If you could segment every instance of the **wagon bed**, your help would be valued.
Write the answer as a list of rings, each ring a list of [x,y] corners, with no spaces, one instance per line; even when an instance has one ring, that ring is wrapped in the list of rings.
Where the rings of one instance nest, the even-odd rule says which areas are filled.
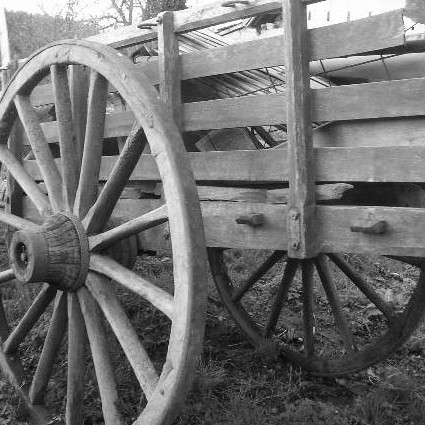
[[[68,380],[65,422],[73,425],[83,423],[84,369],[81,364],[87,338],[98,380],[105,423],[122,423],[104,320],[110,325],[142,388],[144,408],[134,424],[171,424],[191,383],[202,342],[206,296],[205,267],[207,247],[211,271],[224,305],[255,346],[317,374],[335,376],[365,368],[390,354],[408,338],[422,319],[425,293],[423,262],[425,243],[423,196],[424,173],[423,110],[424,79],[420,78],[317,88],[311,85],[308,62],[355,55],[403,54],[419,48],[406,41],[402,9],[358,21],[307,30],[306,6],[317,1],[285,0],[281,2],[261,1],[232,1],[198,10],[170,11],[142,24],[143,29],[102,36],[90,41],[71,40],[55,43],[36,52],[12,77],[0,100],[0,159],[8,173],[8,203],[0,218],[5,226],[11,267],[0,274],[1,281],[27,285],[46,281],[20,320],[9,324],[4,306],[0,307],[1,368],[22,395],[36,422],[47,424],[52,417],[43,406],[44,395],[63,336],[68,328]],[[179,36],[217,24],[282,9],[283,30],[281,35],[179,55]],[[110,279],[155,307],[170,322],[169,341],[163,364],[154,364],[122,307]],[[404,293],[407,300],[396,304],[374,287],[373,279],[354,266],[357,256],[372,258],[379,256],[415,270],[416,283]],[[267,149],[185,152],[216,130],[253,128]],[[338,286],[342,280],[359,292],[381,317],[369,341],[352,332],[348,304],[339,297]],[[49,330],[35,372],[25,376],[19,361],[18,349],[54,298]],[[139,253],[165,252],[173,258],[174,284],[165,289],[131,271]],[[251,86],[257,77],[271,74],[268,69],[281,70],[269,79],[285,80],[280,90],[232,93],[232,81]],[[327,352],[314,311],[327,311],[341,347]],[[134,64],[122,52],[157,39],[159,56]],[[276,266],[279,278],[263,311],[255,307],[255,294],[268,289],[262,279]],[[230,259],[251,254],[252,270],[242,282],[235,280]],[[38,107],[53,104],[52,122],[39,122]],[[269,128],[279,129],[284,139],[275,144]],[[227,95],[217,89],[217,84],[230,85]],[[213,79],[216,91],[205,89]],[[294,339],[294,328],[303,335]]]

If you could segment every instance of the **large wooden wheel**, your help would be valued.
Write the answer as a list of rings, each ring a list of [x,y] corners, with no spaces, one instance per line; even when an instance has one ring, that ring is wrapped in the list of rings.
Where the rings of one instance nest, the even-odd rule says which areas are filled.
[[[10,211],[0,212],[0,221],[7,227],[8,250],[11,267],[0,273],[0,281],[5,295],[12,287],[34,294],[27,309],[18,317],[5,299],[0,305],[0,365],[3,373],[24,399],[35,421],[44,424],[63,417],[67,425],[82,425],[84,421],[85,377],[91,367],[95,371],[105,424],[167,424],[173,421],[190,385],[202,343],[205,300],[205,254],[202,220],[195,185],[180,135],[172,119],[162,112],[157,93],[126,57],[105,46],[72,40],[50,45],[35,53],[13,78],[2,97],[0,105],[1,140],[0,159],[9,173]],[[119,225],[112,215],[123,190],[138,162],[147,142],[162,179],[165,204]],[[159,287],[148,278],[141,277],[131,270],[134,258],[134,235],[168,221],[172,249],[172,287]],[[117,91],[135,115],[136,123],[108,177],[102,178],[102,143],[109,88]],[[154,328],[143,323],[136,328],[127,315],[117,294],[120,290],[132,298],[138,298],[142,309],[154,308],[167,324],[167,340],[164,358],[160,363],[144,345],[144,336],[137,332]],[[113,341],[120,347],[121,359],[129,364],[141,389],[139,413],[128,420],[123,419],[119,407],[121,401],[114,368],[120,366],[111,361],[110,351]],[[36,87],[41,81],[50,83],[53,90],[60,153],[54,157],[31,102]],[[59,391],[49,384],[58,356],[67,368],[64,411],[51,413],[44,405],[50,390]],[[21,348],[43,337],[34,334],[35,326],[41,317],[48,329],[36,365],[24,364]],[[75,84],[77,74],[88,75],[88,103],[77,100],[84,89],[84,78]],[[24,138],[28,140],[35,160],[21,162]],[[121,255],[126,249],[131,254]]]
[[[304,260],[288,258],[285,251],[251,251],[209,248],[209,258],[213,277],[222,300],[233,318],[254,346],[276,360],[281,357],[313,374],[327,376],[337,376],[361,370],[385,358],[403,344],[421,322],[424,313],[425,283],[424,263],[422,259],[412,258],[392,258],[334,254],[321,254],[316,258]],[[402,281],[402,276],[410,277]]]

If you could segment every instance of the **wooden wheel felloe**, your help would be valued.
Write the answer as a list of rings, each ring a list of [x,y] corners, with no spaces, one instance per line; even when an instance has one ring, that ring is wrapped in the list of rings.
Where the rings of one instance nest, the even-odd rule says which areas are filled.
[[[0,105],[1,140],[0,159],[9,173],[10,211],[0,212],[0,220],[10,235],[9,251],[11,267],[0,274],[4,297],[12,291],[28,294],[28,306],[11,313],[7,298],[0,303],[0,363],[3,373],[22,396],[36,424],[48,424],[54,418],[64,419],[67,425],[83,425],[86,364],[89,360],[94,366],[105,424],[167,424],[172,422],[190,385],[202,343],[205,300],[205,247],[202,222],[196,189],[180,135],[171,117],[162,112],[156,92],[129,60],[111,48],[91,43],[71,40],[50,45],[35,53],[13,78],[3,95]],[[121,194],[134,170],[147,143],[160,173],[165,202],[153,210],[131,215],[118,219],[115,212]],[[168,225],[172,247],[173,281],[163,287],[133,272],[136,235],[164,223]],[[118,91],[137,120],[119,156],[102,158],[103,133],[109,90]],[[131,294],[131,300],[140,299],[141,309],[157,311],[167,330],[164,356],[159,361],[145,346],[144,335],[139,336],[140,327],[129,319],[117,293]],[[129,419],[124,417],[119,409],[120,395],[111,355],[112,339],[119,348],[119,358],[128,365],[141,389],[140,411]],[[49,131],[40,124],[31,101],[43,81],[53,92],[56,119]],[[65,355],[67,366],[66,404],[64,411],[51,411],[43,404],[50,400],[53,408],[59,404],[49,394],[56,361]],[[43,337],[34,334],[40,317],[49,326],[36,365],[27,366],[19,348]],[[33,160],[21,160],[25,148],[23,140],[28,140]],[[112,171],[106,176],[102,166],[113,161]],[[52,154],[55,142],[59,154]]]
[[[361,370],[387,357],[405,342],[422,320],[425,291],[425,277],[422,260],[410,258],[374,258],[333,254],[319,254],[316,258],[303,260],[288,258],[283,250],[268,253],[257,251],[235,251],[210,248],[209,256],[213,277],[222,300],[233,318],[255,347],[275,356],[281,356],[313,374],[327,376],[337,376]],[[410,276],[407,283],[401,281],[401,274]]]

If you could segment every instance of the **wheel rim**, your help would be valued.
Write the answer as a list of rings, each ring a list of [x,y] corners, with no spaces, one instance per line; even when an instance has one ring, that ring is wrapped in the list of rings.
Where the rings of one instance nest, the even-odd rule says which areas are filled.
[[[180,135],[171,118],[163,114],[155,91],[129,60],[106,46],[71,40],[48,46],[35,53],[13,78],[3,94],[0,104],[0,118],[2,125],[0,160],[6,167],[10,176],[11,198],[10,211],[0,213],[0,221],[10,229],[11,237],[12,268],[0,274],[2,284],[16,278],[18,286],[39,280],[46,282],[31,301],[29,308],[11,329],[3,303],[0,309],[0,335],[3,340],[0,361],[4,373],[19,390],[37,423],[48,423],[52,417],[40,406],[64,335],[68,329],[68,367],[66,424],[81,425],[84,419],[84,367],[85,345],[90,348],[99,389],[105,423],[125,423],[117,406],[119,400],[113,368],[109,359],[107,334],[104,329],[105,321],[115,336],[147,400],[143,410],[133,423],[166,424],[174,419],[189,387],[202,344],[205,300],[205,263],[202,219],[197,199],[197,191]],[[159,168],[166,203],[115,228],[114,208],[126,183],[137,164],[147,142]],[[135,234],[168,222],[172,244],[174,283],[168,292],[131,271]],[[127,290],[146,300],[170,321],[168,348],[164,361],[158,372],[128,318],[115,292],[111,279]],[[106,105],[109,84],[116,89],[133,112],[137,121],[103,188],[98,195]],[[54,94],[61,161],[58,168],[29,99],[32,91],[46,76],[50,76]],[[42,315],[50,317],[50,325],[34,375],[26,377],[17,355],[19,347]],[[17,130],[14,126],[16,116],[20,119],[31,146],[47,195],[21,164],[18,143],[5,147],[9,135]],[[90,71],[87,112],[78,113],[75,95],[81,87],[70,86],[70,76],[81,72],[82,66]],[[31,202],[41,224],[22,218],[22,194]],[[132,251],[123,265],[116,261],[111,249],[117,242]],[[55,298],[51,316],[45,311]],[[72,262],[74,269],[72,277],[68,274]],[[63,250],[63,241],[69,245],[69,249]]]
[[[231,250],[209,248],[209,258],[213,277],[222,300],[237,324],[256,348],[276,359],[281,357],[313,374],[325,376],[337,376],[362,370],[385,358],[403,344],[421,322],[423,315],[423,301],[425,294],[425,278],[421,259],[408,258],[384,259],[397,269],[408,267],[410,275],[415,278],[415,286],[411,278],[410,290],[402,291],[404,283],[389,279],[378,284],[386,289],[386,294],[375,285],[381,281],[372,279],[373,268],[367,269],[369,274],[360,272],[350,263],[358,258],[361,265],[366,261],[363,257],[342,256],[337,254],[321,254],[314,259],[302,260],[287,258],[282,250],[262,257],[251,270],[242,277],[231,268],[242,268],[253,262],[254,254],[245,254],[250,260],[245,262],[237,260]],[[393,272],[394,278],[400,279],[399,273]],[[370,263],[374,267],[381,267],[376,263]],[[358,303],[350,307],[347,302]]]

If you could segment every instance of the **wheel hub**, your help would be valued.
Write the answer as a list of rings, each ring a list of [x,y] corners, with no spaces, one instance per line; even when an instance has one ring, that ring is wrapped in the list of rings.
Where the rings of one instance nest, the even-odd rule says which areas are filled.
[[[37,282],[44,281],[63,291],[74,291],[82,286],[88,273],[89,257],[89,246],[86,232],[79,220],[70,214],[60,213],[48,217],[38,229],[25,229],[15,232],[12,238],[9,251],[11,265],[17,280],[23,283]]]

